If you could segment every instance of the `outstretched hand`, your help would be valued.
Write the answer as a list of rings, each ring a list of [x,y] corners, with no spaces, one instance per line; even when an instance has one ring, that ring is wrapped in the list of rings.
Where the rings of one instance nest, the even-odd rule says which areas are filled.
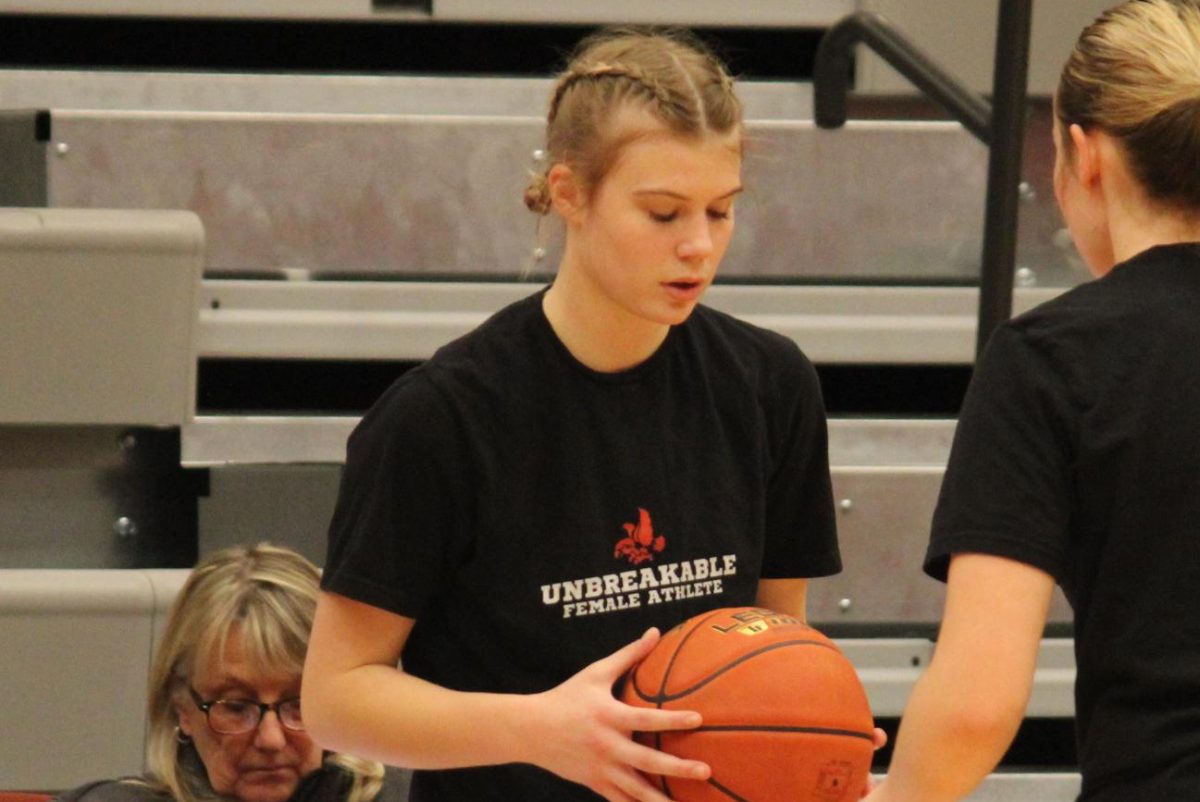
[[[584,785],[611,802],[668,802],[668,798],[653,786],[640,772],[703,781],[710,776],[710,767],[703,762],[682,759],[637,743],[631,736],[634,731],[651,732],[697,728],[701,722],[700,713],[639,708],[627,705],[613,697],[613,684],[650,652],[661,637],[657,629],[650,629],[638,640],[585,668],[559,686],[534,697],[534,730],[539,740],[533,762],[570,781]]]

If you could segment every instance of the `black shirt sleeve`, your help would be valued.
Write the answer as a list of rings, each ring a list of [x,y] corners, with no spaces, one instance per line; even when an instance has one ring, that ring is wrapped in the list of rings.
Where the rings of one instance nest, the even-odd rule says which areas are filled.
[[[467,489],[473,475],[460,432],[448,408],[422,368],[417,368],[401,378],[362,419],[349,438],[346,462],[330,530],[321,588],[413,619],[449,580],[464,550],[469,547],[471,506]]]
[[[997,329],[980,359],[965,398],[933,520],[931,539],[924,565],[927,574],[945,581],[951,556],[957,553],[970,552],[1001,556],[1027,563],[1059,578],[1067,549],[1071,495],[1072,433],[1077,412],[1073,409],[1063,370],[1056,368],[1052,353],[1015,328],[1008,326]]]
[[[829,465],[827,421],[818,376],[810,361],[789,341],[790,360],[773,374],[771,390],[775,419],[768,422],[771,441],[769,447],[772,463],[767,489],[766,541],[761,576],[767,578],[816,577],[837,574],[842,568],[838,549]]]

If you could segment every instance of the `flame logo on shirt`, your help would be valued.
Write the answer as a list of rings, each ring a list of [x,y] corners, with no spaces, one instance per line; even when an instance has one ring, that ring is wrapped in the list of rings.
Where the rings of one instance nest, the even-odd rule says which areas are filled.
[[[627,536],[618,541],[614,550],[614,557],[623,557],[635,565],[654,560],[654,553],[662,552],[666,544],[665,538],[654,534],[650,515],[646,509],[638,508],[639,517],[637,524],[627,523],[621,524]]]

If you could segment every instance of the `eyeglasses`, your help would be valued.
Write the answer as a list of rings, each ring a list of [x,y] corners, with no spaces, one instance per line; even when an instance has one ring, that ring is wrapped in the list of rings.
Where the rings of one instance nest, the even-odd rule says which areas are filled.
[[[204,701],[190,684],[188,690],[196,706],[205,714],[209,727],[216,733],[229,735],[244,734],[257,728],[267,711],[274,711],[280,723],[284,728],[295,731],[301,731],[305,729],[301,716],[301,703],[299,698],[284,699],[271,704],[267,704],[245,699],[223,699]]]

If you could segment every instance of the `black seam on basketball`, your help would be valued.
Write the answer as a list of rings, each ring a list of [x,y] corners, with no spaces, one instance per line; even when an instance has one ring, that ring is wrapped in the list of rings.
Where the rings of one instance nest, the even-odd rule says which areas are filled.
[[[723,614],[722,610],[717,610],[697,621],[693,627],[683,635],[672,654],[664,671],[657,693],[652,698],[642,697],[648,702],[650,698],[657,699],[657,706],[661,707],[663,702],[667,698],[664,692],[677,657],[690,637],[706,622]],[[635,679],[635,690],[641,695]]]
[[[648,694],[642,691],[637,685],[635,678],[632,684],[633,692],[641,701],[655,703],[657,708],[661,708],[662,704],[662,698],[658,695]]]
[[[643,701],[656,701],[658,707],[669,701],[675,700],[691,694],[741,663],[760,655],[777,649],[792,646],[799,646],[810,645],[837,651],[836,647],[824,642],[813,640],[790,640],[773,644],[743,655],[712,673],[696,684],[674,694],[666,694],[661,692],[657,697],[643,697]],[[642,695],[635,682],[635,692]]]
[[[814,734],[859,738],[874,742],[873,734],[859,731],[836,728],[778,725],[704,725],[688,732],[774,732]]]
[[[708,783],[736,802],[750,802],[747,799],[739,795],[714,779],[710,778]]]

